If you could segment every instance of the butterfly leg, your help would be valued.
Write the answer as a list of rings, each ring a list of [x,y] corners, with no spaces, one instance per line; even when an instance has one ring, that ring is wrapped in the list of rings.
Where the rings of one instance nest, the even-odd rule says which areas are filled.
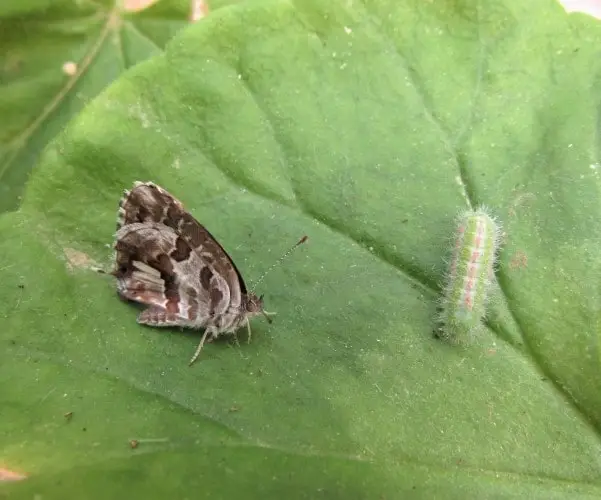
[[[251,338],[251,331],[250,322],[248,318],[246,318],[246,322],[248,334],[248,338],[247,343],[250,344]]]
[[[200,353],[209,333],[213,335],[213,330],[210,328],[205,329],[205,330],[200,342],[196,350],[189,363],[190,367],[196,360],[199,357]],[[210,338],[209,341],[211,340]]]

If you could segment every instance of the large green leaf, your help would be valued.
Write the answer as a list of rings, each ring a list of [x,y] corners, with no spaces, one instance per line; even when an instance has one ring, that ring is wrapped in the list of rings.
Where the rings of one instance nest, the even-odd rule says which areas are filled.
[[[190,8],[186,0],[164,0],[144,10],[130,12],[128,5],[132,1],[22,0],[3,0],[0,4],[0,132],[0,212],[15,209],[19,204],[24,185],[43,148],[80,109],[126,69],[162,51],[166,42],[180,29],[187,24]]]
[[[147,497],[267,498],[392,498],[406,496],[429,498],[598,498],[601,493],[601,380],[599,366],[600,197],[599,118],[601,28],[592,20],[565,14],[553,1],[504,2],[286,1],[256,1],[220,10],[171,41],[166,53],[134,68],[95,100],[48,149],[30,181],[21,211],[1,217],[2,303],[0,424],[4,465],[31,478],[5,488],[11,498],[85,498]],[[274,325],[253,321],[253,342],[209,344],[194,367],[186,366],[199,338],[195,333],[144,328],[135,324],[136,308],[118,300],[110,277],[94,272],[92,260],[108,269],[118,197],[135,180],[154,180],[176,194],[228,250],[249,282],[260,276],[295,239],[306,233],[311,239],[259,285],[268,309],[279,312]],[[504,241],[498,268],[498,288],[486,325],[469,346],[444,345],[431,334],[457,212],[484,203],[503,223]]]

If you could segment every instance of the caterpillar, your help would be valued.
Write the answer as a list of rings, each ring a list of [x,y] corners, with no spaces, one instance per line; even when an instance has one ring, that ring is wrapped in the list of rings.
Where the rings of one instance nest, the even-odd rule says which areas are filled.
[[[500,226],[484,207],[480,207],[475,210],[469,210],[461,214],[458,220],[452,259],[439,309],[439,327],[438,336],[453,342],[463,343],[469,340],[472,334],[481,323],[485,315],[486,305],[494,270],[500,236]]]

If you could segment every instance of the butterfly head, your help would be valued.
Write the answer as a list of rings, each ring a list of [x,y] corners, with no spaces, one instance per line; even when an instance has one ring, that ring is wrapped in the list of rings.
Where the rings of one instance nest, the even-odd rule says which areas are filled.
[[[264,310],[263,295],[258,296],[252,292],[247,295],[245,307],[248,316],[253,316],[263,314],[270,324],[272,320],[269,316]]]

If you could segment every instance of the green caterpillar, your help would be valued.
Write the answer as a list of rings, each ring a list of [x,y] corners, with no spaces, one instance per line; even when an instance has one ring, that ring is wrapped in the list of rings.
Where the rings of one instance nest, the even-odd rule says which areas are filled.
[[[442,300],[440,306],[440,336],[451,341],[462,343],[469,340],[470,336],[481,323],[484,317],[488,293],[493,275],[500,234],[500,227],[484,208],[481,207],[475,210],[468,210],[459,217],[458,225],[453,255]]]

